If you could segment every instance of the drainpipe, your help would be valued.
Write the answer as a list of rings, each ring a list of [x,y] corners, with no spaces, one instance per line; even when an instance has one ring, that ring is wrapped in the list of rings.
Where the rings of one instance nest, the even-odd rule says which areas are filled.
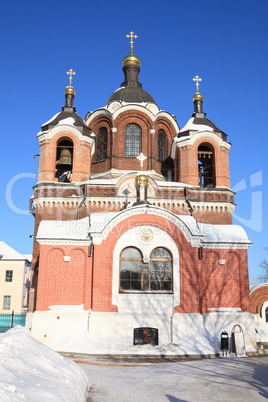
[[[86,184],[84,184],[81,186],[83,194],[83,198],[79,205],[78,204],[77,215],[77,221],[80,217],[80,210],[82,207],[86,199]]]

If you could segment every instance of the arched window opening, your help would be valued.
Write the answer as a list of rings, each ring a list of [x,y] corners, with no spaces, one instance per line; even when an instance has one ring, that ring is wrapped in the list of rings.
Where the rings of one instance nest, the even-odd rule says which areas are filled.
[[[202,187],[215,187],[215,177],[214,158],[214,154],[212,146],[209,144],[201,144],[198,148],[198,165],[199,185]]]
[[[101,127],[98,132],[97,137],[96,157],[96,159],[97,162],[107,159],[107,151],[108,135],[106,127]]]
[[[148,263],[143,261],[141,252],[137,249],[133,247],[128,247],[122,251],[120,259],[120,291],[163,291],[169,292],[172,291],[172,257],[168,250],[161,247],[154,249],[151,255]]]
[[[151,253],[150,264],[150,275],[151,279],[150,284],[151,290],[170,291],[172,290],[172,259],[170,253],[164,248],[157,248]]]
[[[143,269],[142,256],[138,249],[131,247],[127,247],[129,248],[124,249],[121,255],[120,283],[121,290],[142,290],[142,273]]]
[[[69,182],[72,174],[73,164],[73,145],[72,141],[66,139],[60,141],[57,146],[56,157],[56,176],[60,182]]]
[[[139,126],[135,124],[130,124],[126,127],[125,132],[125,137],[124,152],[124,156],[132,158],[136,157],[140,154],[141,150],[141,130]]]
[[[163,131],[165,130],[159,130],[158,135],[158,161],[161,162],[165,161],[167,158],[167,137],[165,132]]]
[[[268,322],[268,307],[266,307],[265,312],[265,322]]]

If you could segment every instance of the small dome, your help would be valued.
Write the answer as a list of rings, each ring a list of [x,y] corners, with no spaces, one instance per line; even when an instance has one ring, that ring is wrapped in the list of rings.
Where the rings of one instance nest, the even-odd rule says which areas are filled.
[[[202,94],[198,92],[196,92],[193,97],[193,101],[198,100],[202,100],[203,102],[203,98],[204,99]]]
[[[71,86],[67,86],[65,89],[65,94],[71,94],[75,95],[76,94],[75,89]]]
[[[148,176],[144,174],[140,174],[137,176],[136,177],[135,181],[136,185],[142,185],[147,186],[148,184]]]
[[[132,54],[129,55],[124,58],[122,63],[123,67],[129,65],[135,65],[139,67],[141,66],[141,62],[139,58],[136,56]]]

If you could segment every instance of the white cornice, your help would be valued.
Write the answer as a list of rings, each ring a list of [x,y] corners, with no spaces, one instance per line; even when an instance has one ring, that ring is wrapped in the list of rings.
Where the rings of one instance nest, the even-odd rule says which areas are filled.
[[[230,149],[231,145],[230,143],[222,140],[217,134],[204,130],[205,131],[200,131],[195,133],[190,136],[175,138],[174,141],[176,143],[176,147],[183,147],[187,145],[192,145],[198,140],[201,138],[205,137],[217,142],[219,146],[222,146],[228,149]]]
[[[38,238],[37,240],[39,244],[46,245],[63,245],[82,246],[87,246],[91,244],[91,240],[85,240],[67,239],[69,240],[63,239],[46,239]]]
[[[249,241],[246,243],[227,242],[202,242],[202,247],[205,249],[230,249],[234,250],[239,249],[247,249],[253,244]]]
[[[56,135],[62,132],[67,133],[69,133],[75,135],[79,141],[84,141],[92,145],[94,143],[94,139],[84,135],[74,126],[63,124],[62,125],[58,125],[49,130],[42,132],[42,131],[37,134],[37,139],[38,137],[39,142],[46,140],[50,140]]]

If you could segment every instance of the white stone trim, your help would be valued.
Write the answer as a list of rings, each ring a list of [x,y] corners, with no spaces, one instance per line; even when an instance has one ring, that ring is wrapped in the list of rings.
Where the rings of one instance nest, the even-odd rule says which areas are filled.
[[[53,239],[37,238],[38,243],[42,245],[64,245],[83,246],[87,246],[91,244],[91,240],[89,239],[82,240],[72,239]]]
[[[178,249],[173,238],[163,230],[153,226],[147,225],[141,225],[130,229],[119,238],[115,246],[113,256],[113,269],[112,302],[113,304],[118,306],[119,310],[119,313],[126,312],[138,313],[144,311],[144,312],[152,310],[154,306],[158,305],[158,309],[159,315],[165,311],[171,314],[173,313],[174,307],[180,304],[180,279],[179,256]],[[141,251],[144,262],[148,262],[151,252],[158,247],[164,247],[171,253],[172,257],[173,273],[172,271],[173,287],[173,292],[152,292],[148,291],[144,292],[140,291],[119,293],[119,283],[120,255],[121,251],[127,247],[136,247]],[[153,237],[148,243],[144,244],[140,238],[141,231],[145,229],[150,229],[153,233]],[[156,314],[158,311],[152,311],[150,312]]]
[[[42,131],[37,134],[37,137],[39,141],[40,142],[48,139],[52,139],[53,137],[59,133],[64,132],[68,132],[76,136],[79,141],[84,141],[92,145],[92,143],[96,141],[94,139],[84,135],[74,126],[69,125],[65,124],[60,124],[47,131],[43,132]]]
[[[178,216],[167,210],[162,209],[161,207],[149,206],[142,206],[132,207],[120,212],[114,217],[110,220],[101,233],[92,232],[93,242],[95,244],[101,244],[103,240],[107,238],[108,234],[122,221],[130,217],[143,214],[160,216],[177,226],[184,235],[187,241],[190,242],[193,247],[199,247],[203,235],[193,235],[188,227]]]
[[[230,143],[225,141],[214,132],[210,132],[205,130],[203,131],[196,132],[190,136],[185,137],[185,141],[181,136],[179,142],[176,142],[176,145],[179,149],[180,147],[184,147],[187,145],[192,145],[198,140],[201,138],[206,137],[217,142],[219,146],[222,146],[228,149],[230,149],[231,145]]]
[[[201,246],[206,249],[234,249],[232,250],[239,249],[248,249],[252,244],[249,240],[248,243],[243,243],[229,242],[231,243],[225,242],[215,242],[211,243],[207,242],[202,242],[202,244]]]

